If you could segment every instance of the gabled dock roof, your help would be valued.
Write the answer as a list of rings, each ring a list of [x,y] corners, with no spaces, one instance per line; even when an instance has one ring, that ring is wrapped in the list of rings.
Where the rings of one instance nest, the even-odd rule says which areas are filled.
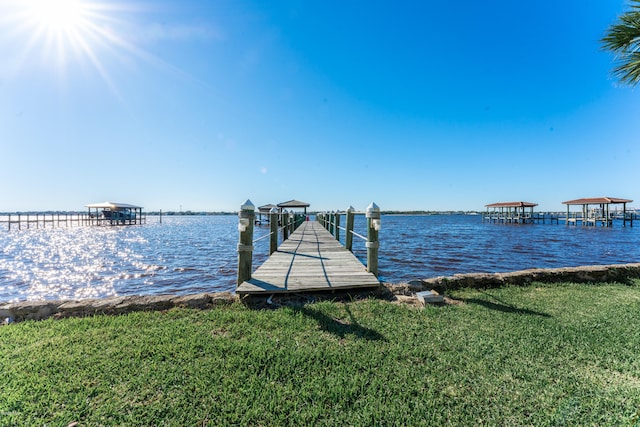
[[[296,200],[289,200],[291,201],[282,202],[277,205],[277,207],[282,208],[305,208],[310,206],[310,204],[308,203]]]
[[[534,207],[538,205],[539,204],[529,202],[520,201],[516,202],[501,202],[490,204],[484,205],[489,208],[506,207]]]
[[[567,201],[562,202],[563,204],[570,205],[578,205],[601,204],[624,204],[633,202],[633,200],[627,199],[608,197],[597,197],[595,198],[584,198]]]
[[[258,208],[259,212],[265,213],[269,213],[271,209],[276,207],[276,205],[271,204],[267,204],[259,207]]]
[[[87,205],[84,206],[88,208],[99,209],[110,209],[114,210],[127,208],[130,209],[142,209],[142,207],[134,205],[122,203],[109,202],[96,203]]]

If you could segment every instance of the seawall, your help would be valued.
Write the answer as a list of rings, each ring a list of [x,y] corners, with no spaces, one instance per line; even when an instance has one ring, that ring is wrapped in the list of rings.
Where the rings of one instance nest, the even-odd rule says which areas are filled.
[[[79,317],[105,314],[107,315],[122,314],[137,311],[149,311],[168,310],[175,307],[207,309],[222,305],[227,305],[239,300],[238,296],[229,292],[205,293],[183,296],[166,295],[156,296],[123,296],[100,299],[36,301],[28,301],[0,304],[0,324],[28,320],[40,320],[52,317],[56,318]],[[552,283],[568,282],[577,283],[617,282],[626,283],[633,279],[640,278],[640,263],[610,265],[573,267],[549,269],[532,269],[503,273],[473,273],[417,280],[401,284],[384,284],[388,291],[396,295],[412,295],[416,292],[428,289],[434,289],[442,293],[450,290],[467,287],[478,288],[488,288],[509,285],[527,286],[533,282]]]
[[[412,281],[406,284],[388,285],[389,289],[395,294],[408,295],[412,293],[428,289],[435,289],[442,293],[450,290],[467,287],[476,288],[487,288],[503,286],[507,284],[521,286],[527,285],[533,282],[552,283],[568,282],[575,283],[617,282],[626,284],[632,279],[640,278],[640,263],[625,264],[568,267],[548,269],[531,269],[501,273],[478,273],[458,274],[447,277],[443,276]]]
[[[0,304],[0,324],[28,320],[41,320],[51,317],[58,318],[91,316],[105,314],[110,315],[127,313],[137,311],[160,311],[178,307],[189,308],[207,309],[217,306],[230,304],[237,300],[237,295],[227,292],[219,293],[205,293],[183,296],[168,295],[152,296],[126,296],[110,297],[102,299],[33,301],[27,301],[15,303]]]

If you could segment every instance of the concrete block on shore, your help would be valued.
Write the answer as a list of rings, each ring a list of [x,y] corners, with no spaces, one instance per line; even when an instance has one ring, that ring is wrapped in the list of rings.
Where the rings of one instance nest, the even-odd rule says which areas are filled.
[[[424,306],[428,303],[442,303],[444,300],[444,296],[433,290],[423,291],[415,293],[417,298]]]

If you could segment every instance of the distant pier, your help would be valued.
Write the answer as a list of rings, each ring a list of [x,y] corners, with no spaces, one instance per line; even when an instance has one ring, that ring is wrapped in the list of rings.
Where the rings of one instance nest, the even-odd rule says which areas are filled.
[[[567,207],[566,213],[554,212],[534,212],[533,208],[538,204],[529,202],[499,202],[486,205],[487,211],[482,214],[482,222],[501,223],[508,224],[561,223],[568,225],[597,226],[612,227],[615,220],[621,221],[623,226],[629,225],[633,227],[633,221],[639,216],[636,210],[627,211],[626,204],[634,200],[609,197],[590,198],[577,199],[563,202]],[[622,205],[622,209],[610,209],[611,204]],[[571,211],[571,206],[581,206],[581,211]]]
[[[0,214],[0,229],[5,229],[9,231],[14,230],[63,227],[84,226],[89,224],[89,215],[85,213],[19,213],[15,214]]]
[[[555,213],[548,213],[534,212],[533,209],[538,204],[529,202],[520,201],[516,202],[499,202],[486,205],[487,211],[482,214],[482,222],[505,223],[522,224],[545,223],[559,222],[559,215]]]
[[[31,213],[14,213],[0,214],[0,229],[13,230],[66,227],[95,226],[109,226],[140,225],[146,223],[146,216],[143,212],[141,207],[133,205],[118,203],[105,202],[85,206],[89,209],[87,213],[81,213],[77,212],[69,213],[53,213],[47,212],[41,213],[37,212]]]

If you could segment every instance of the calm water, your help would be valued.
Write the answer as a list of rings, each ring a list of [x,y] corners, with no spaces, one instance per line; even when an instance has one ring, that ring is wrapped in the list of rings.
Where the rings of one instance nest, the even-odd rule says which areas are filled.
[[[0,231],[0,301],[55,299],[76,299],[135,294],[181,294],[234,290],[236,272],[237,216],[203,216],[199,217],[163,217],[163,224],[159,224],[157,218],[149,217],[147,225],[126,227],[82,227]],[[380,279],[392,282],[470,272],[503,272],[523,269],[640,262],[640,226],[623,228],[618,222],[612,228],[592,227],[567,227],[563,225],[506,225],[482,223],[480,216],[383,216],[380,234]],[[263,262],[268,252],[268,238],[256,243],[254,254],[254,268]],[[366,259],[364,242],[354,238],[354,251],[359,258]],[[356,231],[365,235],[364,218],[360,216],[356,218]],[[256,228],[255,238],[267,233],[267,228]]]

